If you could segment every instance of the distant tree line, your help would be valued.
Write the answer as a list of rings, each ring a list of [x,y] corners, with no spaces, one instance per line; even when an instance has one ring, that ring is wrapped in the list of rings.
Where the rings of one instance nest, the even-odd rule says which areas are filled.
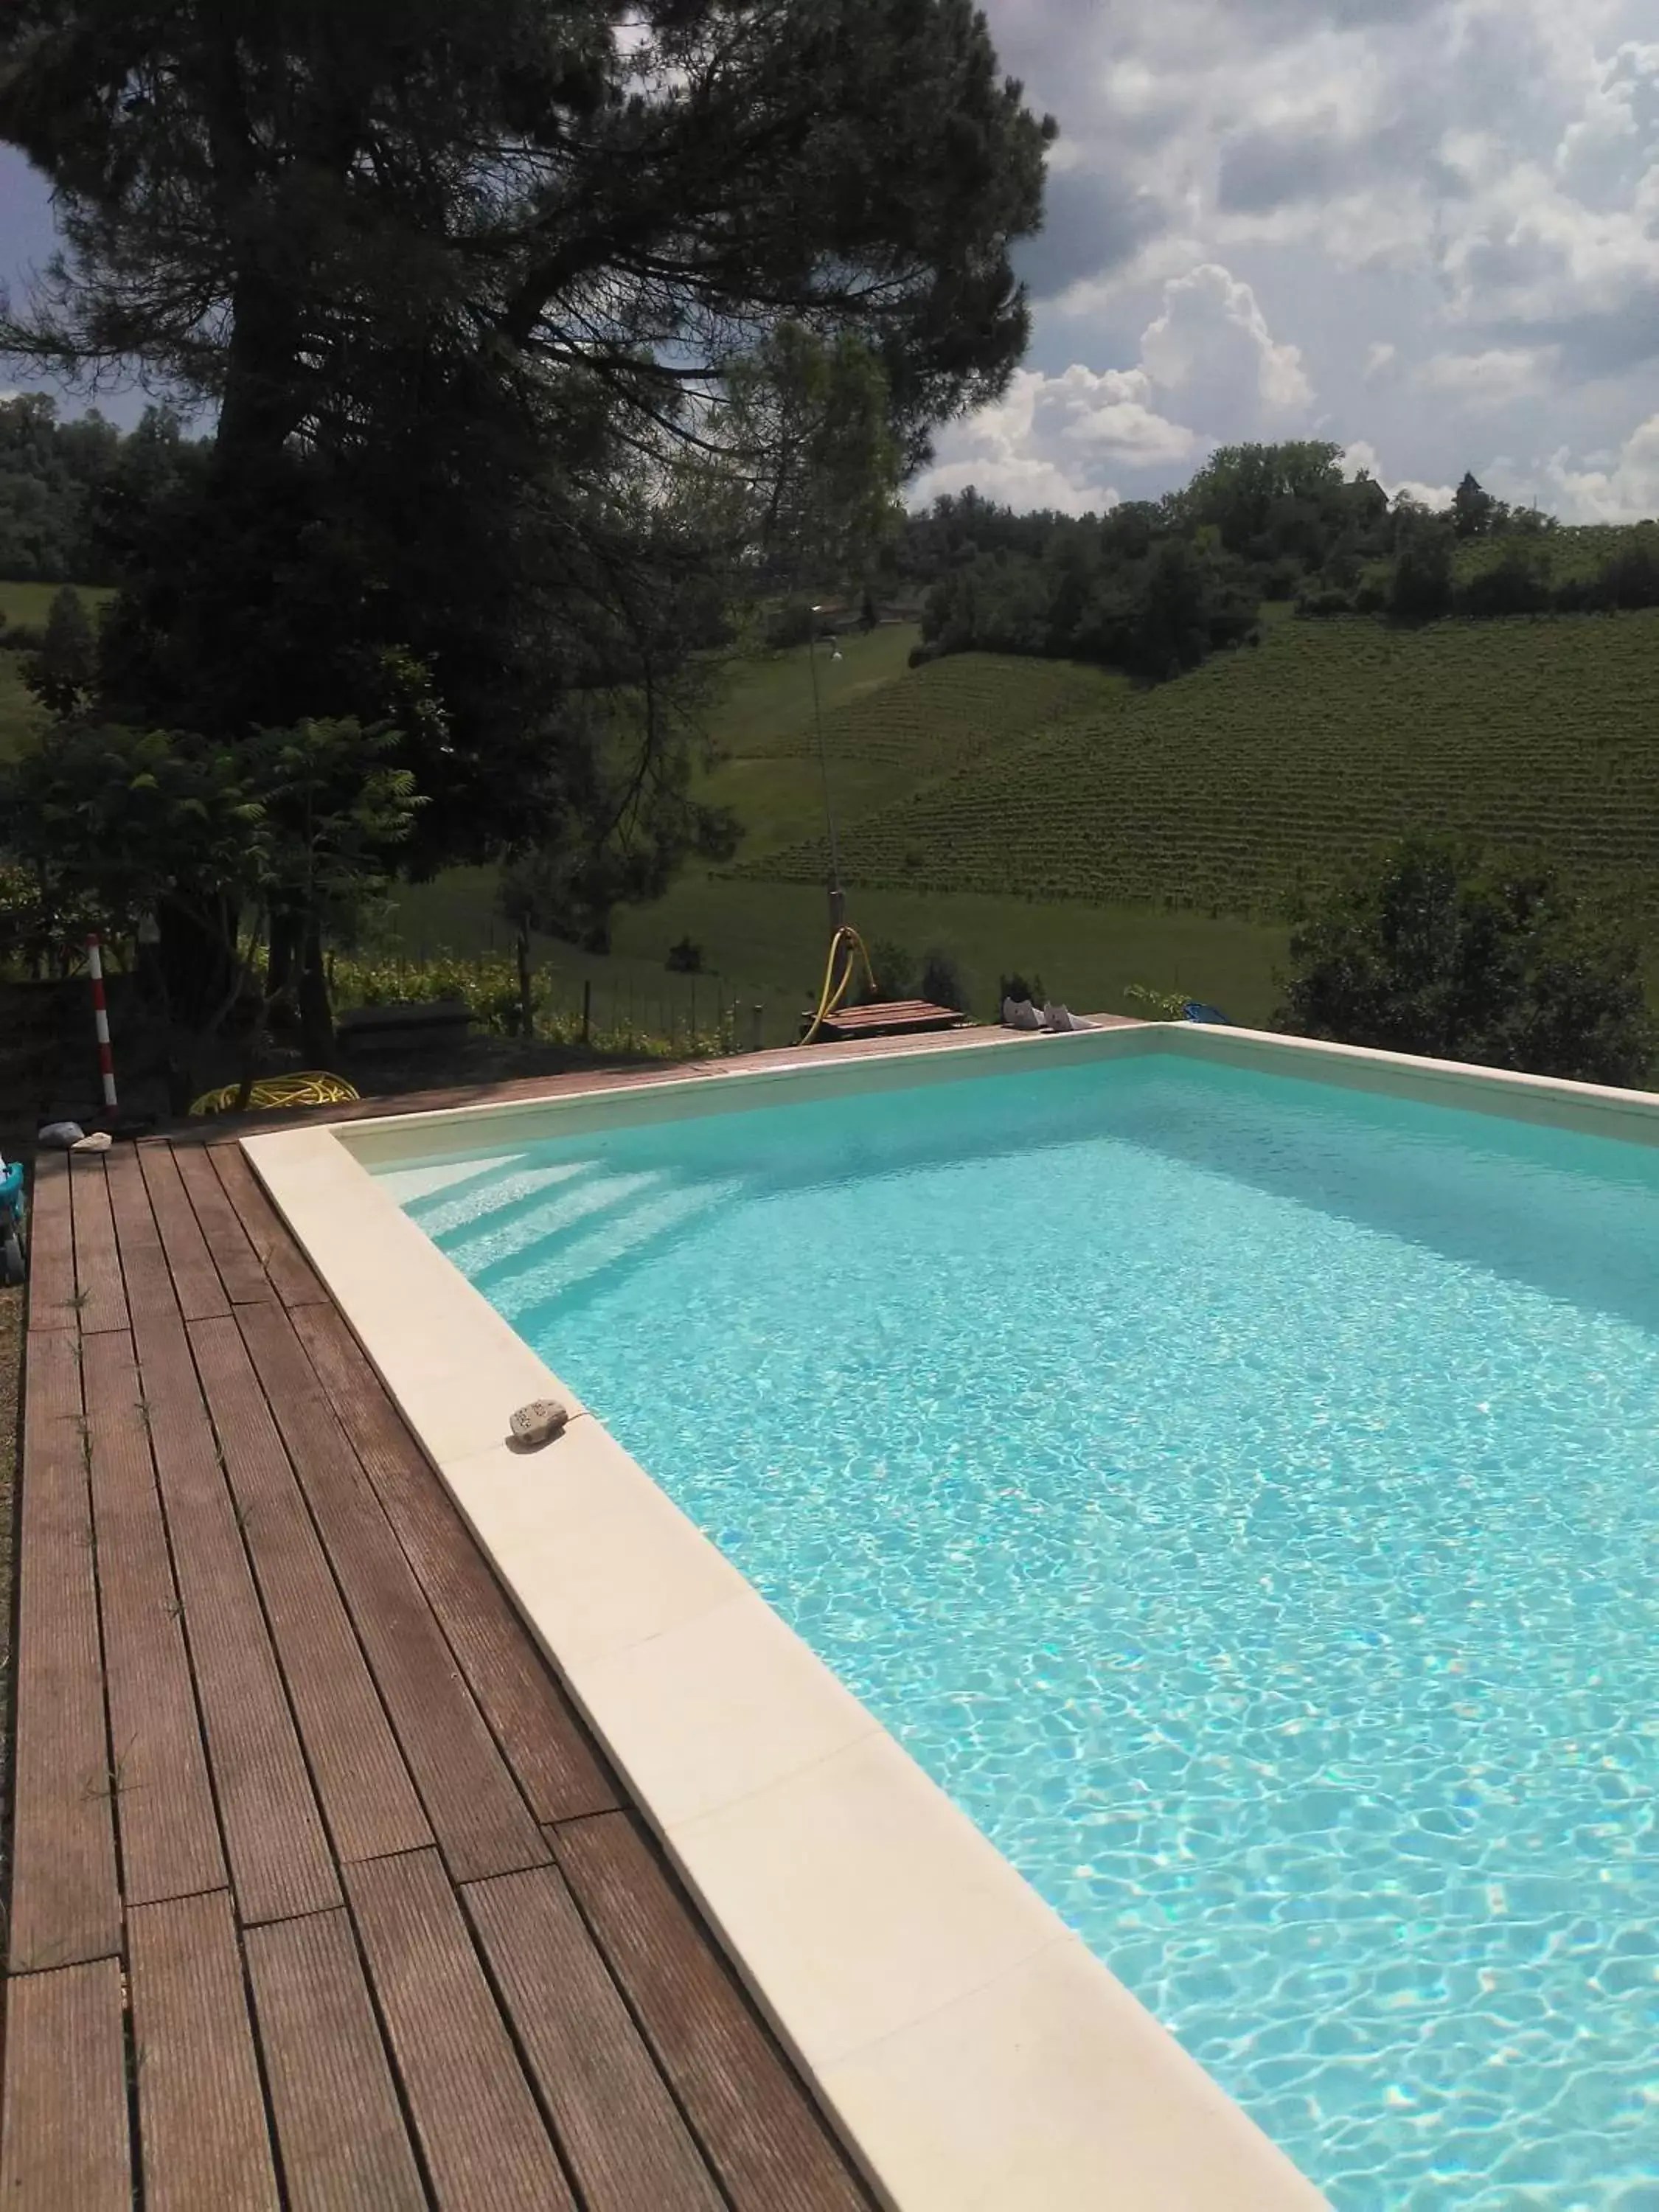
[[[186,439],[177,416],[162,408],[148,409],[136,430],[125,434],[94,410],[77,418],[61,421],[53,398],[29,392],[0,402],[0,580],[107,585],[116,582],[136,531],[158,502],[174,493],[191,471],[203,466],[206,447]]]
[[[1555,576],[1554,518],[1504,504],[1466,474],[1446,509],[1436,511],[1404,492],[1393,498],[1366,472],[1346,477],[1339,446],[1321,441],[1220,448],[1185,487],[1157,501],[1127,502],[1103,515],[1012,511],[969,489],[908,516],[887,561],[893,586],[922,594],[921,659],[972,649],[1098,662],[1151,683],[1181,674],[1218,650],[1258,639],[1257,619],[1263,601],[1291,602],[1298,616],[1375,615],[1398,622],[1659,606],[1659,525],[1638,526],[1595,570]],[[1503,550],[1475,568],[1457,556],[1472,541],[1498,540]]]

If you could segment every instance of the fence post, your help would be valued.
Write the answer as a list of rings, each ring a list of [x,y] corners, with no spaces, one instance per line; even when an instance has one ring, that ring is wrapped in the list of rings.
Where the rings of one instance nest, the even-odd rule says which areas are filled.
[[[757,1053],[763,1049],[764,1010],[762,1003],[755,1002],[751,1008],[752,1036],[751,1041],[751,1049]]]
[[[592,978],[584,978],[581,1024],[581,1036],[584,1046],[588,1045],[591,1040],[592,988]]]
[[[88,970],[92,986],[95,1036],[97,1042],[103,1102],[106,1110],[113,1114],[118,1107],[113,1069],[99,936],[95,933],[88,935],[86,943]]]

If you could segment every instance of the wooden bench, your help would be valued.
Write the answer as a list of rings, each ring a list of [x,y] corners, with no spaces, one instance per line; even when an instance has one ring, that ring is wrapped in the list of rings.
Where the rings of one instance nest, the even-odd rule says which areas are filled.
[[[818,1034],[825,1041],[839,1042],[949,1030],[962,1026],[967,1018],[963,1012],[920,1000],[877,1003],[846,1008],[825,1019]]]
[[[337,1038],[348,1046],[395,1047],[430,1042],[436,1044],[459,1041],[468,1031],[473,1018],[465,1000],[453,999],[427,1001],[392,1002],[350,1009],[338,1016],[336,1025]]]

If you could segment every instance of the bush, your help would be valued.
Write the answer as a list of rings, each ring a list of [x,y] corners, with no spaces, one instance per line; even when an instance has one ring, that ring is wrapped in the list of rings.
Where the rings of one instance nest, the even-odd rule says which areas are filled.
[[[1296,598],[1304,581],[1304,571],[1301,562],[1291,557],[1282,557],[1273,562],[1266,570],[1261,581],[1261,597],[1271,602],[1287,602]]]
[[[1334,892],[1292,930],[1291,981],[1275,1025],[1302,1036],[1574,1079],[1638,1086],[1647,1080],[1658,1039],[1645,1002],[1639,946],[1625,927],[1580,902],[1546,864],[1480,852],[1447,837],[1409,837]]]
[[[874,977],[878,1000],[907,1000],[916,996],[916,963],[913,955],[905,948],[893,940],[876,939],[866,945]]]
[[[703,968],[703,948],[688,934],[669,948],[665,963],[665,969],[670,972],[686,974],[701,974]]]
[[[781,604],[773,611],[768,620],[764,634],[767,645],[775,651],[805,645],[813,634],[814,617],[810,604],[803,600],[792,600]]]
[[[1356,611],[1353,595],[1339,588],[1317,583],[1300,594],[1294,604],[1297,617],[1309,618],[1324,618],[1352,614]]]
[[[911,647],[908,656],[908,666],[913,670],[925,665],[943,657],[945,649],[940,643],[934,641],[920,643]]]
[[[1554,603],[1550,580],[1550,555],[1523,541],[1507,548],[1499,562],[1474,574],[1454,591],[1453,611],[1473,619],[1491,619],[1547,612]]]
[[[1388,602],[1389,616],[1401,623],[1419,624],[1441,618],[1450,611],[1452,601],[1452,541],[1449,534],[1438,529],[1424,529],[1407,542],[1398,556]]]
[[[1046,994],[1041,975],[1035,975],[1030,982],[1021,974],[1004,975],[1000,981],[998,994],[999,1012],[1003,1003],[1011,999],[1018,1002],[1027,1001],[1038,1006],[1046,1004]]]
[[[970,1001],[957,960],[948,950],[935,947],[924,954],[919,986],[919,996],[932,1004],[966,1012]]]

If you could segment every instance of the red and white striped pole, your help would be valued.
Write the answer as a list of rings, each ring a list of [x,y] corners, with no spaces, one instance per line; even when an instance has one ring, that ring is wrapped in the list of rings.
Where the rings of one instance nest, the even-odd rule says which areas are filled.
[[[95,1033],[98,1045],[104,1107],[112,1114],[118,1108],[99,936],[94,933],[87,938],[88,965],[92,983]]]

